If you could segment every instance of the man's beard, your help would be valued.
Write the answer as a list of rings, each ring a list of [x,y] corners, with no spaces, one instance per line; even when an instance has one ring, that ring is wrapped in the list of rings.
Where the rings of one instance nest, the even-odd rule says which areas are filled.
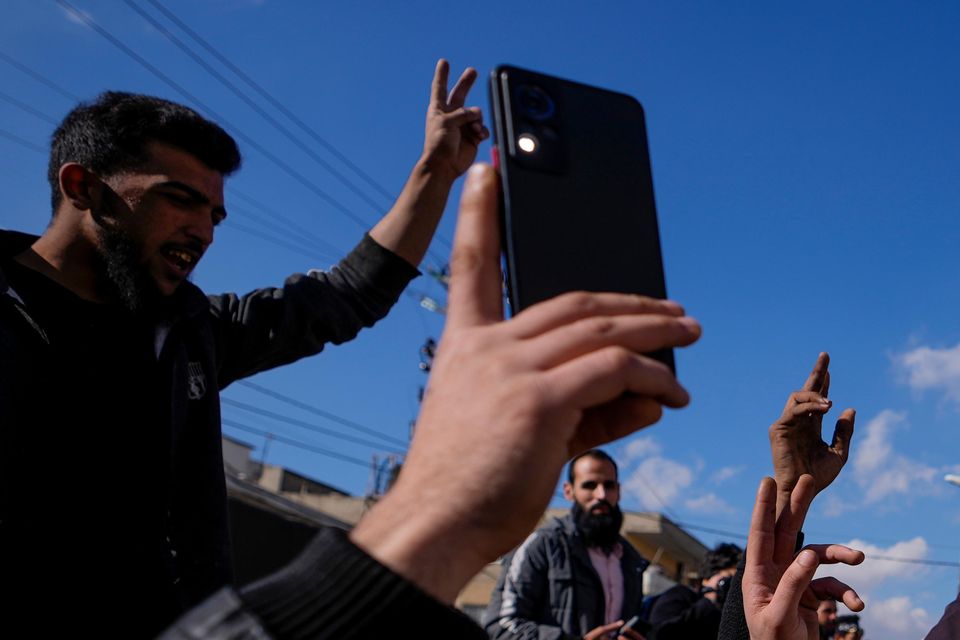
[[[612,505],[605,500],[601,500],[593,506],[606,505],[608,509],[605,513],[594,514],[588,510],[584,510],[577,501],[572,505],[571,512],[577,527],[584,539],[586,546],[591,547],[598,547],[609,553],[618,540],[623,519],[623,515],[618,505]]]
[[[105,275],[125,308],[135,314],[143,314],[157,309],[161,306],[162,298],[146,272],[138,263],[138,253],[136,245],[125,230],[108,224],[98,224],[97,231],[101,246],[100,255]]]

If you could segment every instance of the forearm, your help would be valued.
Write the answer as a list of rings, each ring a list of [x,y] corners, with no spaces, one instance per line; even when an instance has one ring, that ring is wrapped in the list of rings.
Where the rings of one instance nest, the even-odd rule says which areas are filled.
[[[425,255],[444,210],[453,183],[457,176],[441,167],[432,166],[422,158],[414,167],[399,197],[389,211],[370,232],[370,236],[380,244],[416,267]]]
[[[452,603],[461,589],[490,559],[476,554],[462,541],[469,536],[464,531],[442,527],[443,518],[430,518],[423,504],[398,504],[404,501],[403,494],[395,489],[368,513],[350,534],[351,541],[381,563],[442,602]]]

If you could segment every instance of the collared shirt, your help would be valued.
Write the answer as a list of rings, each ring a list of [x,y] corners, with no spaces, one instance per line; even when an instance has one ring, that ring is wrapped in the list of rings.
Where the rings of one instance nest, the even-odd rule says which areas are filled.
[[[616,543],[609,555],[597,547],[591,547],[587,549],[590,559],[600,578],[604,593],[605,605],[604,624],[609,624],[620,619],[623,607],[624,585],[624,579],[621,564],[621,559],[623,555],[623,549],[620,543]]]

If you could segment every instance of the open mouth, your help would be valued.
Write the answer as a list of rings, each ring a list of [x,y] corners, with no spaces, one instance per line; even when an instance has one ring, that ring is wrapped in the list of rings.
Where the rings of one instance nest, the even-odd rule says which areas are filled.
[[[200,255],[194,252],[180,248],[172,247],[174,248],[167,248],[162,251],[162,255],[179,271],[185,275],[189,273],[195,265],[199,259]]]

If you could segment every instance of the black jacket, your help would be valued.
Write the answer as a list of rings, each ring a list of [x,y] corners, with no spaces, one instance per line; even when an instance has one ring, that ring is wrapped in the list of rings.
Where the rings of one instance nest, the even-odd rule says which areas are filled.
[[[65,625],[76,629],[120,611],[144,635],[154,635],[184,611],[233,580],[220,435],[219,391],[235,380],[319,352],[327,342],[343,343],[386,314],[417,270],[367,237],[332,271],[291,276],[281,288],[258,289],[244,296],[229,294],[208,297],[190,283],[184,283],[172,298],[171,312],[161,321],[142,330],[115,310],[100,324],[99,309],[64,290],[54,297],[69,303],[61,315],[56,305],[45,309],[11,288],[0,270],[0,559],[4,626],[25,623],[39,631]],[[33,236],[4,231],[0,235],[0,268],[36,240]],[[53,600],[71,613],[35,619],[42,602]],[[99,349],[111,352],[106,361],[133,363],[117,371],[99,362]],[[69,314],[81,310],[76,327]]]
[[[650,614],[650,622],[653,627],[652,631],[648,636],[648,640],[713,640],[717,638],[721,617],[721,610],[713,602],[689,588],[682,585],[676,585],[657,597]]]
[[[592,564],[572,517],[568,514],[533,533],[521,546],[503,560],[501,573],[482,622],[490,638],[558,639],[578,638],[604,623],[604,594],[600,579]],[[621,560],[624,582],[622,619],[626,620],[639,613],[642,602],[642,575],[649,563],[622,537],[623,555]]]

